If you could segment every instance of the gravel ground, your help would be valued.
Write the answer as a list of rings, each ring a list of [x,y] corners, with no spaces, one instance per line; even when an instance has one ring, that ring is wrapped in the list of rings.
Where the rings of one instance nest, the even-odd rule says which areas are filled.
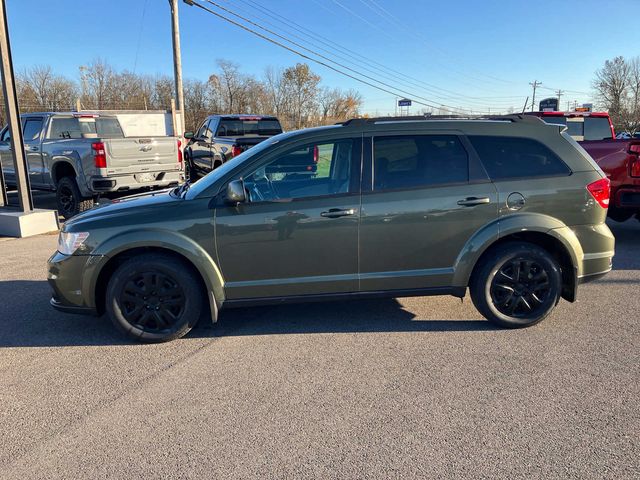
[[[60,314],[48,307],[49,290],[45,280],[45,262],[57,242],[53,235],[1,242],[0,267],[0,478],[127,478],[147,476],[173,478],[368,478],[454,477],[493,478],[640,478],[639,328],[640,312],[640,222],[611,225],[618,240],[613,272],[599,281],[582,286],[577,304],[561,302],[554,314],[536,327],[514,331],[497,329],[481,318],[468,299],[438,297],[270,307],[225,311],[214,328],[199,327],[184,339],[161,345],[134,345],[119,337],[106,319]]]

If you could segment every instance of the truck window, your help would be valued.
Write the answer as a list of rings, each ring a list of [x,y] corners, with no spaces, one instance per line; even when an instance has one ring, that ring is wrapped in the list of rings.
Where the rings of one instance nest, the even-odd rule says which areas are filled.
[[[240,136],[249,135],[272,136],[283,132],[278,120],[274,119],[222,119],[221,121],[217,132],[217,136]]]
[[[2,134],[2,135],[0,138],[0,142],[2,143],[6,143],[10,142],[11,138],[10,133],[10,129],[7,127]]]
[[[41,131],[43,122],[42,118],[29,118],[25,120],[23,132],[24,141],[30,141],[37,140],[40,136]]]
[[[584,140],[599,140],[612,139],[612,133],[608,118],[604,117],[586,117],[584,124]]]
[[[51,126],[48,138],[51,139],[78,139],[82,138],[82,132],[77,118],[67,117],[69,118],[59,117],[54,117],[51,122]]]
[[[95,124],[96,132],[100,138],[123,138],[124,134],[117,119],[115,118],[103,117],[99,117],[95,119]]]

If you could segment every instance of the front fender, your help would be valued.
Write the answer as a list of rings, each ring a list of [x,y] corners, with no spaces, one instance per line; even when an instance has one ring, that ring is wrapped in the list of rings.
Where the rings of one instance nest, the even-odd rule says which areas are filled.
[[[454,265],[454,275],[452,285],[464,287],[468,285],[470,277],[477,262],[483,253],[498,240],[517,233],[534,232],[546,234],[558,241],[563,245],[570,257],[577,276],[581,275],[583,252],[580,242],[573,231],[561,221],[547,215],[535,213],[520,213],[501,217],[486,225],[475,233],[464,246]]]
[[[214,321],[217,317],[216,313],[224,300],[224,280],[218,267],[210,255],[199,245],[191,239],[179,232],[161,229],[142,229],[128,231],[116,235],[99,244],[92,253],[96,260],[89,262],[83,281],[82,292],[89,292],[87,300],[94,303],[88,305],[95,308],[95,291],[100,273],[110,259],[125,251],[137,248],[160,248],[171,251],[184,257],[197,269],[204,281],[208,292],[208,297]]]

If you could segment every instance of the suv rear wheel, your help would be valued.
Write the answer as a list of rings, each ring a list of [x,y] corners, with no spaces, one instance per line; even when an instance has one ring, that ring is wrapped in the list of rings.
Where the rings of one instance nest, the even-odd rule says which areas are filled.
[[[551,255],[544,249],[534,244],[523,242],[504,243],[487,254],[477,267],[470,284],[470,292],[473,303],[482,315],[494,323],[507,328],[520,328],[537,324],[550,314],[560,299],[562,284],[561,270]]]
[[[76,215],[93,207],[94,203],[92,198],[87,199],[82,196],[75,180],[70,177],[64,177],[59,180],[56,189],[56,200],[59,214],[68,219]]]
[[[106,310],[111,320],[118,329],[131,338],[145,342],[154,343],[167,341],[182,337],[194,327],[200,316],[203,304],[201,287],[190,267],[180,260],[166,255],[152,253],[144,254],[128,260],[118,267],[109,281],[106,293]]]

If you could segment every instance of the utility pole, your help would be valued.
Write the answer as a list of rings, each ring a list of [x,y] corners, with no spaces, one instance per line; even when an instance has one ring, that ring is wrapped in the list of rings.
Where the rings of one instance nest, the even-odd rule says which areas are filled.
[[[542,82],[538,82],[537,80],[534,80],[534,82],[530,82],[529,85],[531,85],[533,88],[533,94],[532,98],[531,111],[534,111],[535,105],[536,88],[542,85]]]
[[[5,0],[0,0],[0,32],[1,74],[5,104],[5,109],[8,119],[8,125],[10,133],[10,144],[12,149],[14,166],[20,210],[25,213],[33,211],[33,204],[28,176],[28,167],[19,115],[19,109],[16,92],[6,12]],[[3,185],[3,193],[0,201],[2,205],[6,204],[6,192]]]
[[[181,60],[180,38],[179,27],[178,4],[178,0],[168,0],[170,5],[172,17],[172,28],[173,50],[174,72],[175,90],[175,94],[177,102],[177,107],[180,113],[180,118],[178,130],[173,134],[180,137],[184,132],[184,119],[185,115],[184,106],[184,97]]]
[[[556,92],[558,101],[558,109],[560,109],[560,101],[563,91],[560,89],[559,88]]]

